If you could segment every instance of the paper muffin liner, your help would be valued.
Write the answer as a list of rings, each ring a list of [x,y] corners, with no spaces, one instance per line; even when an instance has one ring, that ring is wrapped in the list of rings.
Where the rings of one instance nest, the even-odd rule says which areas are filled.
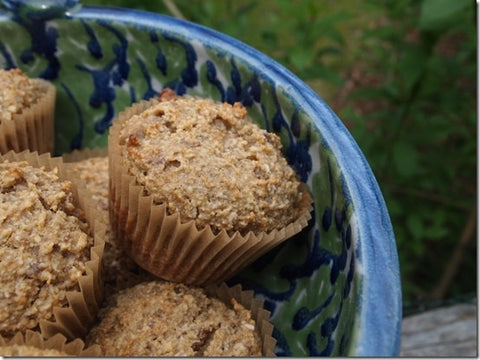
[[[92,205],[84,185],[69,174],[63,162],[61,157],[51,157],[49,153],[44,153],[40,155],[36,152],[25,151],[18,153],[11,151],[0,156],[0,163],[5,160],[14,161],[26,161],[33,167],[43,167],[48,170],[58,168],[58,177],[63,180],[71,180],[73,196],[78,205],[84,212],[94,240],[94,244],[90,249],[90,260],[86,262],[86,273],[78,280],[79,290],[73,290],[66,293],[68,305],[61,307],[53,307],[53,320],[39,320],[39,326],[40,332],[44,338],[48,339],[59,333],[71,340],[85,336],[96,319],[97,313],[101,305],[103,297],[103,283],[101,269],[101,264],[105,242],[106,225],[101,221],[97,221],[99,217],[96,210]]]
[[[230,300],[233,298],[251,312],[251,318],[255,321],[256,327],[259,333],[262,345],[262,356],[271,357],[276,356],[274,352],[276,344],[276,339],[272,336],[274,327],[270,320],[270,312],[265,309],[263,301],[254,297],[254,292],[251,290],[243,290],[240,284],[230,287],[226,283],[222,283],[219,285],[209,285],[205,287],[207,295],[217,297],[225,303],[230,305]]]
[[[111,230],[108,210],[98,207],[99,221],[104,221],[106,228],[105,247],[103,253],[102,269],[104,284],[104,300],[108,301],[110,297],[120,290],[129,287],[146,280],[155,278],[154,276],[146,271],[133,261],[123,250]],[[101,148],[91,148],[77,149],[69,153],[62,154],[62,157],[68,170],[74,172],[75,170],[70,168],[77,162],[96,157],[106,157],[108,154],[108,148]],[[72,173],[72,176],[78,177],[78,174]]]
[[[137,184],[135,178],[131,176],[122,161],[118,139],[122,123],[132,116],[141,112],[158,100],[138,102],[122,112],[110,128],[109,143],[109,154],[110,218],[112,228],[128,254],[142,267],[153,274],[166,280],[190,284],[203,285],[213,283],[219,283],[228,279],[273,248],[302,230],[311,218],[311,197],[305,185],[303,193],[304,197],[301,207],[303,211],[297,220],[283,228],[268,232],[256,233],[250,232],[244,235],[237,232],[230,236],[225,230],[215,234],[209,226],[197,230],[194,219],[183,223],[178,213],[168,214],[166,204],[154,204],[152,197],[147,195],[143,186]]]
[[[4,154],[11,150],[16,152],[20,152],[25,150],[36,151],[41,154],[47,152],[52,154],[54,147],[54,119],[56,95],[56,89],[54,85],[47,81],[42,79],[36,79],[44,85],[45,92],[39,101],[30,107],[23,110],[22,113],[13,115],[12,120],[0,122],[0,154]]]
[[[65,153],[61,155],[64,165],[71,174],[70,176],[73,177],[78,178],[71,166],[73,163],[96,157],[106,157],[108,154],[108,148],[90,148],[76,149],[69,153]],[[102,209],[98,209],[98,214],[102,218],[98,218],[105,223],[107,228],[107,233],[109,229],[109,216],[108,211],[103,211]],[[108,242],[108,235],[105,241]]]
[[[102,356],[102,354],[100,346],[94,345],[87,347],[86,346],[82,339],[77,338],[70,341],[64,336],[58,333],[48,339],[44,339],[41,333],[37,331],[28,330],[24,333],[16,333],[11,339],[6,339],[0,336],[0,356],[2,356],[1,347],[3,346],[24,345],[43,350],[56,350],[68,356],[89,357],[97,357]],[[21,354],[20,354],[20,356],[26,356]]]

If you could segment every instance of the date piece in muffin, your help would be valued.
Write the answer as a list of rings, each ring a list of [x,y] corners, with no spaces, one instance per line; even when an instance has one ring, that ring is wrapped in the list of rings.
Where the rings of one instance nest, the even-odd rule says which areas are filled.
[[[93,242],[88,225],[84,218],[83,211],[74,205],[73,196],[71,192],[71,182],[59,179],[56,168],[50,171],[31,166],[25,161],[11,162],[5,161],[0,164],[0,259],[2,266],[0,277],[0,334],[7,337],[15,332],[38,328],[40,320],[53,320],[54,316],[53,311],[54,307],[62,307],[68,305],[66,292],[79,289],[78,281],[86,272],[86,263],[90,258],[90,252]]]
[[[260,336],[249,311],[233,299],[230,307],[217,298],[208,296],[203,288],[187,286],[183,284],[159,281],[140,283],[134,287],[118,292],[116,303],[100,311],[100,323],[87,335],[87,345],[99,344],[106,356],[261,356],[262,349]]]

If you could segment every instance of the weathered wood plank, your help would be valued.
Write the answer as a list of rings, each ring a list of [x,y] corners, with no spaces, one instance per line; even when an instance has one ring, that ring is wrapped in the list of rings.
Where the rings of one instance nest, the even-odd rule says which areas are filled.
[[[402,343],[400,356],[432,356],[436,357],[451,356],[478,356],[477,329],[477,314],[476,305],[472,304],[459,304],[453,306],[432,310],[405,318],[402,324]]]

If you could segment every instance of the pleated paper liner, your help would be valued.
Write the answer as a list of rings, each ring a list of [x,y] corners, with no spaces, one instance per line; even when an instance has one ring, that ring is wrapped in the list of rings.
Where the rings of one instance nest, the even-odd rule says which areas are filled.
[[[202,285],[221,282],[227,280],[277,245],[301,231],[307,224],[311,216],[311,197],[305,185],[303,192],[304,196],[301,206],[302,212],[298,219],[284,228],[265,233],[248,232],[245,236],[237,232],[230,236],[225,230],[215,234],[208,225],[198,231],[194,221],[182,222],[178,213],[167,214],[166,204],[154,204],[151,196],[145,195],[144,187],[137,184],[135,178],[129,174],[122,161],[118,141],[121,124],[133,115],[141,112],[156,102],[156,100],[144,101],[135,104],[121,113],[110,129],[109,142],[110,200],[110,216],[112,228],[128,254],[144,269],[163,279],[190,284]]]
[[[48,339],[44,339],[40,332],[28,330],[24,333],[16,333],[11,339],[6,339],[0,336],[0,356],[5,356],[5,351],[1,349],[4,347],[20,346],[21,347],[26,346],[43,351],[55,350],[59,352],[61,357],[65,356],[86,357],[97,357],[102,356],[101,349],[98,345],[94,345],[87,347],[83,341],[79,338],[69,341],[66,337],[59,333],[53,336]],[[19,352],[16,356],[28,357],[33,356],[46,356],[41,354],[21,353],[22,350],[18,350]],[[50,357],[51,355],[46,355]]]
[[[0,121],[0,154],[4,154],[11,150],[16,152],[20,152],[25,150],[36,151],[40,154],[47,152],[52,153],[54,146],[54,119],[56,95],[56,89],[54,85],[47,81],[42,79],[37,79],[45,87],[45,92],[38,102],[25,109],[19,114],[14,114],[11,120]]]
[[[99,157],[108,157],[108,148],[104,147],[104,148],[97,147],[95,148],[90,148],[76,149],[69,153],[62,154],[62,158],[66,167],[69,172],[71,172],[71,176],[78,178],[78,174],[75,173],[75,170],[72,170],[72,165],[78,162],[92,158]],[[107,234],[106,241],[108,244],[108,236],[110,231],[109,218],[108,211],[101,211],[103,210],[98,208],[98,214],[102,217],[98,219],[100,219],[106,224],[107,228]]]
[[[68,171],[72,172],[71,176],[78,177],[71,168],[74,163],[78,162],[92,158],[99,157],[108,157],[108,148],[104,147],[104,148],[97,147],[95,148],[90,148],[76,149],[69,153],[62,154],[62,158]],[[103,213],[103,211],[98,211],[102,216],[102,220],[109,226],[108,212]]]
[[[108,301],[110,297],[120,290],[134,285],[140,282],[153,279],[155,277],[146,271],[134,262],[123,250],[123,249],[116,239],[110,228],[110,223],[108,210],[104,210],[100,205],[97,208],[100,215],[99,219],[105,223],[107,228],[105,240],[105,245],[102,264],[104,285],[105,301]],[[75,150],[69,153],[62,154],[62,157],[68,170],[72,172],[72,176],[80,177],[75,168],[76,163],[93,158],[106,158],[108,154],[108,148],[86,148]],[[88,191],[92,193],[91,197],[94,198],[95,189],[91,189],[86,185]],[[108,172],[106,176],[108,179]],[[108,202],[108,195],[106,199]]]
[[[33,167],[43,167],[48,170],[58,168],[58,175],[60,179],[71,181],[72,185],[71,189],[76,203],[84,212],[95,242],[90,249],[90,259],[86,264],[86,273],[78,280],[79,290],[68,291],[66,295],[68,305],[61,307],[54,307],[53,312],[53,320],[42,319],[39,323],[39,328],[43,337],[47,339],[59,333],[70,339],[81,338],[88,332],[95,319],[103,298],[103,284],[101,270],[101,263],[105,241],[105,223],[97,221],[99,217],[95,208],[91,205],[90,200],[83,185],[69,176],[61,157],[52,157],[47,152],[40,155],[36,152],[24,151],[20,153],[10,152],[0,156],[0,163],[5,160],[14,161],[26,161]]]
[[[240,284],[230,287],[226,283],[222,283],[219,285],[209,285],[205,287],[207,295],[217,297],[225,303],[230,305],[230,300],[233,298],[251,312],[252,319],[254,320],[262,342],[262,356],[271,357],[275,356],[274,352],[276,344],[276,339],[272,337],[274,327],[270,321],[270,312],[265,309],[263,301],[254,297],[254,292],[251,290],[243,290]]]

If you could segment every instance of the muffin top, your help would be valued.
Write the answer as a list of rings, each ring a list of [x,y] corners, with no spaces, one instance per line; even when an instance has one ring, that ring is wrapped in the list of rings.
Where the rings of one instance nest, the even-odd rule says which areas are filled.
[[[56,349],[44,349],[36,347],[29,345],[22,345],[15,344],[11,345],[0,346],[0,356],[9,357],[27,356],[30,357],[65,357],[69,356],[68,354]]]
[[[202,288],[184,285],[185,284],[158,281],[142,283],[118,293],[115,304],[100,310],[100,323],[92,329],[87,338],[87,345],[99,344],[106,356],[261,356],[261,348],[260,339],[249,311],[232,299],[232,308],[216,298],[207,296]]]
[[[22,72],[22,70],[17,68],[13,69],[7,70],[0,69],[0,122],[11,120],[15,114],[20,114],[25,109],[30,107],[37,102],[45,94],[45,83],[39,79],[30,78]]]
[[[83,213],[74,205],[70,181],[60,181],[57,168],[51,171],[30,166],[26,161],[10,162],[6,161],[0,164],[0,256],[2,268],[0,279],[0,334],[7,337],[15,332],[35,328],[42,319],[53,320],[53,307],[67,305],[66,292],[70,290],[78,290],[78,280],[86,271],[85,264],[89,259],[89,250],[93,243],[93,239],[89,234],[88,225],[83,219]]]
[[[231,104],[218,102],[208,99],[185,96],[178,97],[166,91],[160,101],[141,113],[126,120],[120,130],[119,141],[124,164],[156,203],[166,203],[168,213],[179,213],[183,221],[194,220],[199,229],[209,225],[215,233],[225,229],[228,233],[266,232],[283,227],[295,221],[300,211],[299,204],[303,195],[299,189],[300,183],[294,171],[288,164],[281,151],[281,142],[279,137],[262,129],[248,118],[246,109],[239,103]]]

